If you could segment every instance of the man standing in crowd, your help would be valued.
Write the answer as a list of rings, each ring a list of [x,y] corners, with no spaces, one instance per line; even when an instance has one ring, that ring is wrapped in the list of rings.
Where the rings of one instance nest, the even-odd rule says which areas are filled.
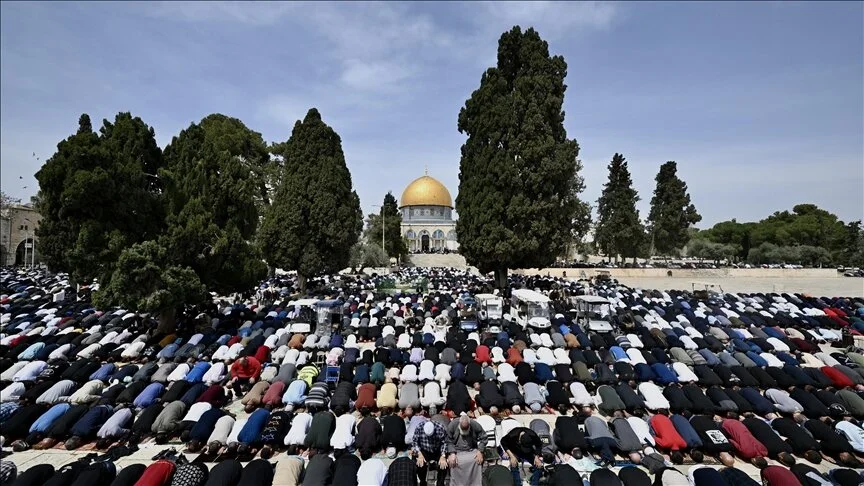
[[[450,469],[450,485],[474,485],[480,483],[482,476],[481,466],[484,460],[483,450],[487,445],[487,435],[482,426],[464,414],[457,420],[453,420],[448,427],[446,437],[447,463]]]

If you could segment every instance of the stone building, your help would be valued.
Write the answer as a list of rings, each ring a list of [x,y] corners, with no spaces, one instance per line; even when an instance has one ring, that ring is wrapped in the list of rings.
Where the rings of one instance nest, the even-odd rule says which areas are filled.
[[[35,208],[29,205],[12,205],[0,211],[0,266],[31,264],[35,260],[39,264],[38,243],[35,233],[41,219],[40,215]]]
[[[402,218],[401,232],[407,241],[409,253],[441,252],[445,250],[454,251],[458,249],[456,230],[456,223],[453,218],[453,201],[449,192],[442,183],[427,174],[410,183],[405,189],[399,202]]]

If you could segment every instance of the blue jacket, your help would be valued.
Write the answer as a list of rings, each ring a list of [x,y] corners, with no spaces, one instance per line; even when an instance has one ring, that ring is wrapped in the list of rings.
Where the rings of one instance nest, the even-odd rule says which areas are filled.
[[[450,372],[452,380],[460,380],[464,378],[465,373],[465,369],[464,365],[460,362],[455,362],[451,367]]]
[[[202,361],[195,364],[191,370],[186,374],[185,381],[192,383],[202,382],[203,377],[210,368],[212,366],[211,363]]]
[[[657,377],[654,381],[660,384],[667,385],[671,383],[677,383],[678,379],[677,375],[669,368],[665,365],[660,363],[656,363],[650,366]]]
[[[55,421],[67,412],[71,406],[67,403],[58,403],[42,414],[31,426],[29,430],[30,433],[38,432],[41,433],[45,433]]]
[[[625,351],[619,346],[612,346],[609,350],[613,357],[616,361],[621,360],[629,360],[629,357]]]
[[[296,405],[305,402],[306,398],[307,383],[303,379],[298,379],[291,382],[286,390],[285,394],[283,396],[283,403]]]
[[[107,363],[102,365],[99,369],[90,375],[89,380],[99,380],[105,382],[109,381],[114,372],[116,368],[113,363]]]
[[[670,418],[675,428],[690,448],[702,447],[703,443],[698,434],[687,419],[682,416],[674,413]]]
[[[650,365],[643,363],[637,363],[634,367],[636,375],[638,381],[642,382],[653,381],[657,379],[657,376],[654,372]]]
[[[757,366],[762,367],[768,366],[767,361],[759,354],[750,350],[745,353]]]
[[[749,402],[753,405],[756,412],[760,415],[766,415],[764,414],[775,412],[775,408],[772,402],[759,393],[759,391],[754,388],[748,387],[740,389],[739,393]]]
[[[173,359],[179,347],[178,343],[172,343],[164,347],[157,355],[157,358],[163,359]]]
[[[16,357],[20,360],[32,361],[34,359],[41,349],[45,347],[45,342],[38,342],[31,345]]]
[[[354,371],[353,384],[357,385],[358,384],[365,383],[370,381],[370,369],[368,365],[364,364],[360,364],[355,367]]]
[[[782,332],[775,328],[771,327],[763,327],[762,330],[763,332],[771,337],[773,337],[781,340],[786,338],[786,337]]]
[[[127,378],[131,380],[132,376],[139,371],[139,366],[130,364],[121,367],[112,375],[112,379],[122,382]]]
[[[162,394],[165,388],[163,384],[159,383],[150,383],[133,401],[133,405],[137,408],[143,409],[156,402],[156,401]]]
[[[180,401],[186,404],[187,409],[193,405],[204,391],[209,388],[206,384],[202,383],[195,383],[181,396]]]
[[[534,365],[534,370],[536,378],[538,383],[543,384],[550,380],[553,380],[554,378],[551,367],[544,363],[536,362]]]
[[[240,431],[238,435],[238,442],[245,444],[252,444],[258,442],[262,431],[269,419],[270,411],[262,408],[259,408],[250,415],[247,422]]]
[[[712,367],[721,364],[721,361],[718,356],[711,351],[703,348],[698,351],[701,356],[706,359],[706,364]]]
[[[90,409],[74,424],[70,430],[70,435],[80,437],[86,439],[94,436],[99,429],[108,419],[113,413],[113,408],[109,405],[100,405]]]
[[[202,415],[192,428],[189,435],[189,440],[197,440],[201,442],[205,442],[213,432],[216,422],[226,413],[222,410],[217,408],[213,408],[203,413]]]

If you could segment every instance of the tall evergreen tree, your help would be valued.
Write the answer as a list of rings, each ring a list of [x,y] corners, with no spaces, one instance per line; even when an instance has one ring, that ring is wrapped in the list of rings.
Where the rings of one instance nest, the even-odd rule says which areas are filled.
[[[673,161],[668,161],[662,165],[655,179],[656,185],[652,199],[648,220],[649,232],[653,250],[664,255],[670,254],[673,250],[683,248],[689,240],[689,234],[688,229],[702,219],[691,202],[686,183],[677,176],[677,164]]]
[[[159,180],[163,187],[166,216],[163,232],[157,237],[123,250],[117,268],[96,296],[97,302],[120,305],[160,313],[160,324],[167,329],[173,325],[175,311],[179,305],[201,301],[207,290],[223,295],[250,289],[266,274],[266,267],[252,242],[259,220],[256,198],[260,198],[260,182],[249,169],[250,165],[262,164],[270,157],[261,135],[247,128],[240,120],[214,113],[190,126],[173,139],[164,152],[165,166],[159,172]]]
[[[542,267],[552,263],[572,239],[571,231],[581,206],[577,195],[584,189],[578,158],[579,147],[575,139],[567,139],[562,108],[566,84],[567,65],[562,56],[550,56],[547,44],[533,28],[523,32],[518,26],[502,35],[499,41],[497,66],[490,68],[482,75],[479,88],[472,93],[459,114],[458,129],[468,137],[461,149],[460,182],[456,206],[459,216],[457,224],[461,252],[470,263],[485,272],[494,271],[497,287],[505,287],[508,268]]]
[[[407,244],[401,233],[401,229],[402,217],[396,200],[392,193],[388,192],[385,196],[380,210],[376,215],[375,213],[367,215],[367,224],[364,236],[370,244],[380,244],[383,236],[384,244],[384,248],[388,257],[401,261],[407,256],[408,252]],[[382,214],[385,228],[382,232]]]
[[[617,258],[618,254],[625,258],[639,256],[642,252],[645,239],[644,229],[640,219],[636,204],[639,200],[637,192],[632,186],[632,182],[627,163],[623,155],[616,153],[608,166],[609,172],[608,182],[604,186],[602,194],[598,201],[598,216],[595,232],[595,245],[608,256]]]
[[[43,218],[37,233],[40,239],[40,254],[49,267],[70,272],[74,281],[87,283],[94,278],[107,278],[123,249],[154,236],[160,229],[163,217],[155,175],[162,164],[162,153],[156,143],[154,131],[139,118],[127,113],[118,113],[113,123],[105,120],[99,134],[93,132],[89,116],[81,115],[77,133],[59,143],[57,152],[45,163],[36,176],[40,184],[40,198],[37,206]]]
[[[284,170],[273,201],[265,215],[258,241],[270,265],[284,269],[297,271],[301,290],[305,290],[306,279],[316,275],[338,271],[348,266],[351,248],[358,241],[363,225],[359,199],[352,187],[351,175],[346,165],[340,138],[334,130],[323,122],[317,109],[311,108],[303,120],[295,124],[290,139],[281,146],[280,155],[284,162]]]

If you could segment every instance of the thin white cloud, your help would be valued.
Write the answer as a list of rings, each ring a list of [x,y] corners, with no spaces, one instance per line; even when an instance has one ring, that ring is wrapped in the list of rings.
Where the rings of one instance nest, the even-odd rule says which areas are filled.
[[[169,19],[175,19],[192,22],[217,22],[236,23],[255,26],[271,25],[281,21],[284,16],[294,13],[304,3],[259,1],[244,2],[226,1],[222,2],[170,1],[149,3],[144,7],[147,14],[151,16]]]
[[[605,28],[609,26],[617,13],[617,9],[614,4],[607,2],[575,2],[532,1],[528,2],[489,2],[481,4],[495,20],[525,27],[532,25],[536,26],[545,37],[556,37],[574,28]]]
[[[412,76],[413,69],[400,63],[383,61],[365,61],[357,59],[351,59],[344,62],[344,70],[341,76],[341,81],[349,88],[372,91],[391,91],[398,88],[400,82]]]

